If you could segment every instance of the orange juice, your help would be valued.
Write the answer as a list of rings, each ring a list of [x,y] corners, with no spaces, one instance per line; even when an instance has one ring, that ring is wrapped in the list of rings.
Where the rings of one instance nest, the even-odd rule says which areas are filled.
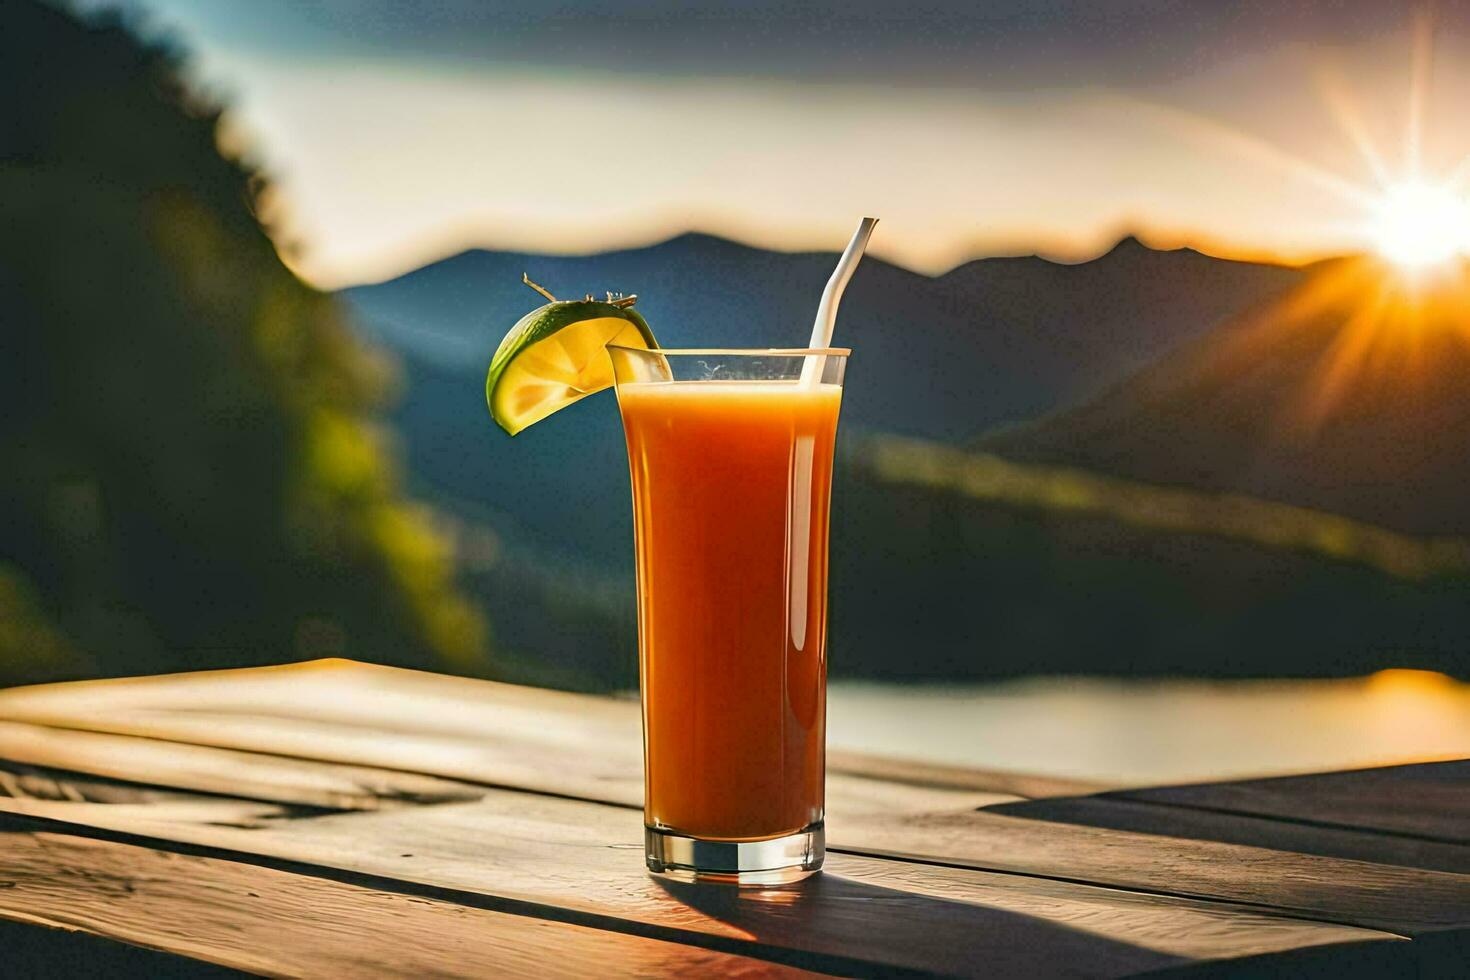
[[[753,841],[782,837],[819,824],[823,818],[829,501],[834,443],[841,397],[839,385],[773,381],[680,381],[620,384],[617,390],[628,446],[634,498],[648,826],[706,840]]]

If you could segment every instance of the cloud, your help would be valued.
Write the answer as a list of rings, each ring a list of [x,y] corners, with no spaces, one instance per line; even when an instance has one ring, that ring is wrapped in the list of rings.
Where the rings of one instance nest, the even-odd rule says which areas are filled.
[[[1194,74],[1262,47],[1303,42],[1324,45],[1351,43],[1398,28],[1407,14],[1401,7],[1372,0],[1281,3],[1277,0],[1240,0],[1230,3],[1181,3],[1158,0],[1011,0],[938,0],[896,4],[888,0],[800,3],[772,0],[714,3],[677,0],[560,0],[556,3],[453,0],[414,5],[393,0],[251,0],[149,0],[143,6],[198,37],[256,51],[400,57],[498,68],[531,67],[685,76],[793,79],[914,85],[952,84],[1006,90],[1083,85],[1145,85]]]

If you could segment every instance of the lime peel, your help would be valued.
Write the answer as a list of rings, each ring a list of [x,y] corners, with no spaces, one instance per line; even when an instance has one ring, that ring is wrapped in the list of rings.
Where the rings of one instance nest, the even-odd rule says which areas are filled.
[[[631,306],[637,297],[610,297],[608,303],[591,299],[551,302],[527,314],[507,334],[492,357],[486,381],[486,397],[492,417],[511,436],[575,401],[613,385],[612,365],[605,349],[608,344],[656,349],[657,344],[646,321]],[[547,292],[525,278],[525,283],[548,297]]]

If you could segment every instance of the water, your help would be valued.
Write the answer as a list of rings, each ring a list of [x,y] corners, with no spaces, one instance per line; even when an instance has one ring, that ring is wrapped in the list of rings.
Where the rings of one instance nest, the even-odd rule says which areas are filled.
[[[1139,785],[1315,771],[1470,756],[1470,685],[1427,671],[1387,670],[1359,679],[1292,681],[1130,681],[1081,678],[1043,678],[982,685],[899,685],[835,680],[829,687],[829,746],[931,762],[1080,778],[1122,785]]]

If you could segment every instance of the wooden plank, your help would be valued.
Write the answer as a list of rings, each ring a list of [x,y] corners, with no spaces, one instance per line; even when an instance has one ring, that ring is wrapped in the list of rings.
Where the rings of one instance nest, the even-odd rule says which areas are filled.
[[[986,811],[850,819],[834,831],[847,851],[1096,883],[1116,887],[1250,904],[1298,915],[1359,924],[1410,936],[1470,928],[1470,875],[1404,867],[1251,846],[1057,822],[1008,813]]]
[[[390,892],[246,864],[64,834],[0,831],[0,918],[90,934],[259,974],[325,978],[367,975],[386,977],[546,977],[704,975],[751,977],[810,976],[800,969],[680,944]]]
[[[636,704],[627,702],[331,660],[274,668],[258,668],[48,685],[0,691],[0,718],[52,727],[96,731],[432,775],[473,782],[519,787],[641,807],[642,757]]]
[[[1076,796],[1106,791],[1115,787],[1101,782],[1014,772],[987,770],[915,761],[844,750],[829,749],[827,756],[828,770],[832,772],[913,786],[1004,794],[1026,799]]]
[[[829,964],[835,956],[864,964],[864,972],[907,970],[956,975],[1117,976],[1191,963],[1337,944],[1402,944],[1405,959],[1417,955],[1407,943],[1382,931],[1288,918],[1265,910],[1026,877],[841,854],[830,855],[827,873],[797,889],[743,890],[671,885],[649,877],[642,868],[640,815],[626,809],[527,793],[490,789],[481,801],[281,821],[254,830],[151,820],[136,812],[113,818],[96,805],[80,818],[85,824],[161,840],[375,876],[385,888],[398,881],[437,888],[439,897],[486,895],[555,918],[767,957],[786,950],[798,965]],[[80,803],[0,799],[0,808],[65,822]]]
[[[149,784],[252,799],[341,810],[374,809],[400,804],[444,802],[477,798],[480,792],[476,787],[435,777],[373,768],[343,765],[135,737],[0,721],[0,760]]]
[[[80,821],[93,812],[115,818],[131,814],[153,821],[176,821],[240,827],[257,827],[271,821],[289,818],[299,811],[273,803],[179,792],[129,784],[104,782],[74,775],[33,770],[0,762],[0,797],[8,797],[16,801],[52,801],[68,803],[68,811]]]
[[[1129,799],[1379,832],[1460,844],[1470,844],[1470,759],[1277,778],[1127,791],[1118,795]]]
[[[1111,795],[1030,800],[987,808],[989,812],[1032,819],[1196,840],[1271,848],[1277,850],[1470,875],[1470,847],[1366,831],[1314,826],[1276,819],[1143,802]]]
[[[1183,826],[1164,828],[1120,820],[1058,820],[1053,813],[1030,811],[1048,801],[1010,804],[977,814],[968,809],[905,814],[901,804],[914,802],[907,788],[897,801],[886,798],[892,784],[873,780],[861,805],[836,800],[829,827],[834,850],[935,861],[969,867],[1099,882],[1106,885],[1287,908],[1299,913],[1417,931],[1458,922],[1420,918],[1426,898],[1447,911],[1470,902],[1462,878],[1426,879],[1412,872],[1360,867],[1363,860],[1423,867],[1423,862],[1381,861],[1387,848],[1424,845],[1385,838],[1378,848],[1350,853],[1303,845],[1300,838],[1320,835],[1310,828],[1296,828],[1295,839],[1269,835],[1275,824],[1268,821],[1263,836],[1221,841]],[[129,812],[145,819],[198,820],[254,828],[290,815],[279,808],[176,795],[167,798],[167,808],[134,806]],[[1443,865],[1429,870],[1464,872],[1464,849],[1439,844]],[[1050,802],[1095,810],[1100,806],[1124,807],[1125,802],[1093,797]],[[293,782],[306,782],[313,762],[285,759]],[[198,786],[181,777],[172,785],[217,793],[218,782],[212,775]],[[83,823],[108,816],[104,809],[90,816],[73,806],[68,812]],[[188,774],[187,766],[157,766],[170,775]],[[271,791],[272,798],[292,803],[288,791]],[[1181,808],[1149,807],[1169,813],[1190,814]],[[176,746],[150,742],[161,754]],[[335,770],[330,764],[323,769],[329,783]],[[1364,906],[1359,893],[1378,899]],[[97,791],[83,787],[82,796],[90,799]],[[219,761],[234,761],[235,754],[226,754]],[[123,798],[111,804],[141,802]]]
[[[38,686],[0,691],[0,719],[55,728],[101,732],[439,776],[455,780],[533,790],[628,806],[642,806],[642,751],[637,702],[565,693],[329,659],[277,668],[259,668]],[[1085,788],[1071,782],[945,767],[916,767],[903,779],[892,778],[903,764],[864,755],[834,753],[829,766],[829,809],[920,811],[978,806],[1020,799],[1019,788],[1059,795]],[[891,783],[871,805],[877,782]]]

